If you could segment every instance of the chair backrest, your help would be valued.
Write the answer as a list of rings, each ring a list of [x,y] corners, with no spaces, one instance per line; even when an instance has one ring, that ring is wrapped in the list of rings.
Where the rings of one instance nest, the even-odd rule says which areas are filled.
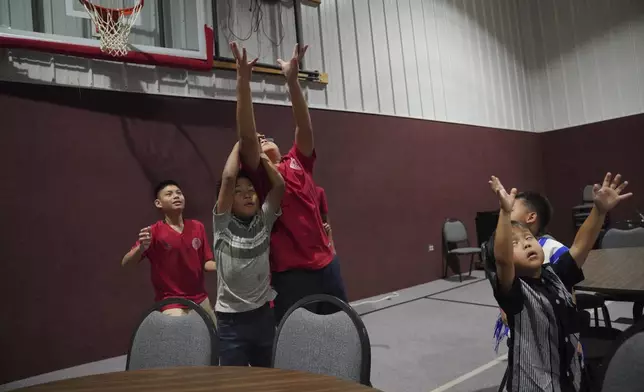
[[[367,330],[357,312],[346,303],[334,297],[327,295],[313,295],[300,300],[287,311],[278,328],[275,339],[273,350],[273,367],[282,369],[297,370],[333,376],[370,386],[371,348]],[[341,310],[328,315],[315,314],[303,307],[316,302],[329,302]]]
[[[218,364],[218,339],[214,322],[204,309],[192,301],[181,298],[169,298],[155,304],[145,315],[133,335],[127,359],[126,370],[183,366],[206,366]],[[179,304],[192,310],[187,315],[179,316],[171,316],[163,314],[160,310],[164,307],[173,304]]]
[[[585,203],[591,203],[593,200],[593,185],[588,185],[584,187],[582,196],[584,204]]]
[[[623,344],[634,335],[644,333],[644,317],[636,323],[617,335],[617,337],[612,344],[610,349],[605,355],[602,360],[602,364],[601,369],[604,369],[599,373],[598,385],[602,385],[607,373],[606,369],[609,368],[614,356],[615,356]]]
[[[457,243],[461,242],[468,241],[468,237],[466,229],[464,224],[460,220],[454,219],[449,219],[444,222],[443,228],[443,232],[444,240],[448,243]]]
[[[639,391],[643,390],[644,377],[641,370],[644,369],[644,332],[640,332],[630,337],[621,344],[609,362],[603,381],[602,392],[610,392]]]
[[[601,247],[605,249],[610,248],[640,247],[644,247],[644,228],[638,227],[630,230],[612,229],[608,230],[602,238]]]

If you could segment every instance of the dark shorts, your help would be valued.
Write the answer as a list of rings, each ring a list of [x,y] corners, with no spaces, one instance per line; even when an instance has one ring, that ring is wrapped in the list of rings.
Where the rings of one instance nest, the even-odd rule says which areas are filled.
[[[306,296],[318,294],[328,294],[347,302],[347,298],[343,281],[341,276],[339,259],[336,255],[332,261],[326,266],[318,270],[292,270],[281,272],[272,273],[272,285],[278,294],[274,302],[275,320],[278,325],[288,309],[298,301]],[[306,307],[311,311],[320,314],[329,314],[338,311],[337,308],[328,304],[313,304]]]
[[[219,338],[219,352],[220,366],[243,366],[272,367],[272,350],[275,333],[275,324],[273,310],[267,303],[261,307],[248,312],[232,313],[216,312]]]

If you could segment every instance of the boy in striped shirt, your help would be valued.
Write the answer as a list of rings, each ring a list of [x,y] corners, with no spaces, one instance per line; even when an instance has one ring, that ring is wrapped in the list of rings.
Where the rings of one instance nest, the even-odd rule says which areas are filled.
[[[570,249],[552,237],[546,234],[546,229],[552,217],[552,208],[550,203],[546,197],[537,192],[529,191],[518,193],[510,216],[512,221],[520,222],[526,225],[534,236],[538,238],[539,245],[543,248],[544,254],[544,263],[549,263],[554,264],[562,254]],[[507,336],[508,328],[503,328],[503,324],[507,325],[506,317],[502,310],[495,328],[496,347],[505,336]]]
[[[236,144],[229,157],[223,174],[217,202],[213,212],[214,240],[214,250],[218,273],[217,290],[217,302],[215,308],[220,344],[220,366],[251,366],[270,367],[275,327],[275,320],[270,303],[276,295],[270,284],[269,246],[271,230],[280,213],[280,204],[285,188],[284,181],[277,170],[267,157],[263,156],[261,161],[270,179],[272,187],[260,208],[257,194],[250,180],[243,172],[239,172],[239,145]]]
[[[275,332],[275,318],[270,303],[277,296],[271,285],[269,250],[272,227],[281,213],[280,205],[285,191],[285,180],[265,154],[261,154],[259,161],[267,175],[270,189],[260,207],[258,195],[249,177],[241,169],[239,141],[232,150],[224,168],[222,180],[213,214],[214,238],[214,250],[218,274],[216,313],[218,317],[217,324],[220,341],[219,350],[221,366],[248,366],[271,367],[272,349]],[[252,68],[258,59],[248,61],[245,48],[242,55],[235,44],[230,46],[236,57],[238,81],[245,80],[237,85],[237,104],[236,119],[238,132],[256,134],[255,121],[249,84]]]
[[[571,290],[574,285],[583,279],[582,267],[597,238],[607,213],[632,194],[621,194],[628,182],[622,182],[619,174],[614,177],[607,173],[601,186],[596,184],[593,191],[594,206],[589,216],[579,230],[571,248],[562,254],[555,264],[543,264],[544,253],[536,238],[525,224],[511,220],[511,214],[516,200],[517,190],[506,191],[498,178],[494,177],[489,181],[492,189],[497,195],[501,206],[497,228],[489,242],[488,257],[495,261],[496,269],[493,285],[495,298],[508,317],[512,339],[508,355],[509,376],[507,388],[511,391],[529,392],[534,391],[579,392],[581,381],[581,357],[577,349],[579,341],[579,322],[576,309],[572,299]]]

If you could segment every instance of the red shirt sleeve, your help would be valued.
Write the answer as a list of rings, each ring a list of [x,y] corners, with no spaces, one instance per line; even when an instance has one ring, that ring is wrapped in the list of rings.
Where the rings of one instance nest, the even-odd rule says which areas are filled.
[[[298,160],[303,167],[305,171],[312,175],[314,165],[316,158],[316,153],[314,149],[310,157],[308,157],[305,155],[298,149],[295,143],[289,152],[288,155]]]
[[[201,228],[201,238],[203,246],[203,258],[202,263],[206,263],[207,261],[214,260],[213,252],[209,242],[207,238],[207,236],[205,228],[203,224],[200,224]]]
[[[260,203],[263,203],[267,195],[271,188],[270,181],[264,167],[261,163],[256,169],[251,168],[242,162],[241,169],[249,176],[250,180],[254,187],[259,197]]]
[[[326,196],[325,192],[323,188],[318,186],[317,189],[319,203],[320,213],[323,215],[328,215],[328,208]]]

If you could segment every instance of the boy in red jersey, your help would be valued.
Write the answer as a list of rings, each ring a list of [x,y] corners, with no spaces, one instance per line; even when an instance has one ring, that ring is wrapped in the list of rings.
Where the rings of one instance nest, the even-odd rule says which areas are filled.
[[[160,183],[155,189],[155,206],[164,213],[164,219],[140,230],[139,239],[128,253],[122,259],[122,266],[147,258],[151,265],[151,278],[155,293],[155,301],[160,301],[167,298],[176,297],[184,298],[200,304],[215,321],[214,312],[204,287],[204,271],[216,271],[216,266],[211,248],[208,243],[204,226],[200,221],[182,218],[185,205],[185,198],[178,184],[174,181],[169,180]],[[172,305],[163,309],[164,314],[180,316],[188,311],[177,305]]]
[[[324,229],[328,237],[330,245],[334,253],[336,252],[332,236],[332,229],[330,224],[330,220],[328,214],[328,207],[326,195],[325,191],[322,187],[318,186],[316,188],[317,192],[317,196],[319,201],[319,207]]]
[[[275,317],[278,324],[290,306],[306,296],[316,294],[328,294],[347,301],[339,264],[328,238],[320,212],[316,187],[312,174],[316,157],[311,122],[306,101],[298,81],[299,64],[308,47],[296,45],[290,61],[277,60],[286,79],[296,125],[294,145],[286,155],[282,156],[276,144],[253,131],[253,127],[238,127],[242,168],[248,173],[262,203],[271,188],[267,173],[260,161],[262,151],[276,165],[286,184],[286,191],[282,201],[282,215],[273,228],[270,247],[270,259],[273,286],[278,294],[274,302]],[[251,113],[252,109],[249,68],[253,65],[247,61],[245,49],[242,55],[235,42],[230,44],[237,63],[237,92],[238,112]],[[318,310],[324,314],[333,310]]]

